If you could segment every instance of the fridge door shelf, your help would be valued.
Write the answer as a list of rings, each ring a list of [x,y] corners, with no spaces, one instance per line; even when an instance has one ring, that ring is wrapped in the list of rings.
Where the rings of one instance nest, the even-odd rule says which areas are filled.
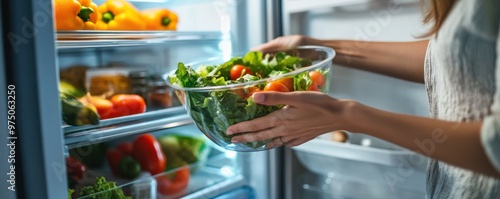
[[[192,120],[186,113],[182,107],[176,107],[163,110],[154,111],[142,114],[127,116],[126,117],[104,120],[98,125],[72,126],[64,126],[63,131],[65,134],[65,144],[69,149],[98,143],[136,134],[171,128],[185,125],[192,124]]]
[[[97,171],[91,174],[93,177],[105,176],[106,180],[116,182],[117,186],[115,189],[122,189],[125,194],[133,199],[160,199],[183,198],[207,198],[207,196],[215,196],[228,191],[245,185],[244,177],[238,173],[237,165],[234,158],[230,158],[224,153],[217,151],[205,162],[196,163],[179,168],[152,176],[143,172],[140,177],[132,181],[129,181],[111,176],[109,176],[110,171]],[[163,176],[170,175],[189,166],[191,173],[189,179],[187,188],[175,194],[169,195],[163,195],[159,192],[157,179]],[[88,186],[95,182],[93,179],[87,179],[83,186]],[[80,197],[80,199],[92,197],[90,196]]]
[[[347,179],[382,185],[390,188],[397,185],[397,187],[414,191],[418,193],[425,191],[425,172],[428,159],[424,156],[395,146],[391,148],[386,145],[384,149],[371,146],[365,146],[354,143],[343,143],[332,141],[322,136],[293,148],[298,159],[306,169],[316,174],[324,176],[329,176],[334,175],[338,178]],[[377,139],[366,136],[376,141]],[[363,137],[363,134],[356,135]]]
[[[60,31],[56,33],[57,43],[57,49],[75,49],[86,48],[109,47],[138,46],[157,45],[173,44],[180,42],[201,42],[203,43],[218,42],[223,39],[223,35],[221,32],[213,31],[195,31],[191,32],[185,31],[87,31],[83,30],[81,31]]]
[[[303,188],[298,193],[301,198],[332,199],[330,198],[339,199],[362,199],[366,198],[375,199],[398,199],[402,198],[409,199],[418,199],[425,198],[425,192],[408,189],[394,185],[393,189],[389,188],[385,183],[376,183],[368,181],[364,179],[354,179],[341,176],[337,176],[333,174],[326,176],[319,176],[303,175],[305,174],[299,176],[299,187]]]

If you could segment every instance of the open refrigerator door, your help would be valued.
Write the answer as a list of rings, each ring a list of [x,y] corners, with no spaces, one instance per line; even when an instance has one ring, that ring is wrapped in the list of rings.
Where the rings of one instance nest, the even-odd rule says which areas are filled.
[[[347,198],[351,199],[364,198],[425,198],[425,171],[428,159],[424,156],[368,135],[363,132],[349,132],[337,131],[325,134],[299,146],[286,151],[286,190],[286,198]],[[373,1],[369,0],[351,1],[336,0],[326,1],[308,1],[291,0],[284,1],[283,12],[285,35],[301,34],[321,39],[339,39],[369,41],[413,41],[426,30],[421,21],[421,9],[418,1],[407,0],[397,1]],[[376,108],[401,113],[428,116],[428,105],[424,85],[413,83],[354,69],[334,65],[330,96],[340,99],[351,99]],[[337,59],[344,59],[341,55]]]
[[[167,9],[178,17],[177,28],[168,30],[56,30],[57,22],[52,13],[63,0],[25,1],[2,1],[2,11],[3,45],[2,57],[6,57],[1,75],[7,80],[1,84],[3,89],[14,84],[18,93],[16,114],[18,119],[15,134],[28,141],[18,143],[16,160],[18,191],[1,190],[1,195],[10,198],[67,198],[69,193],[71,198],[117,197],[126,198],[274,198],[279,192],[277,181],[275,151],[248,153],[239,153],[222,149],[203,136],[194,124],[171,89],[165,83],[163,76],[176,68],[179,62],[194,63],[209,61],[215,58],[227,60],[266,40],[268,10],[273,10],[271,1],[213,0],[117,0],[113,1],[93,0],[97,7],[114,1],[117,7],[125,2],[137,11],[152,9]],[[109,5],[104,17],[121,18]],[[2,167],[8,168],[15,165],[2,163]],[[34,165],[42,169],[35,172]],[[24,10],[24,5],[33,8]],[[60,94],[60,90],[71,95]]]

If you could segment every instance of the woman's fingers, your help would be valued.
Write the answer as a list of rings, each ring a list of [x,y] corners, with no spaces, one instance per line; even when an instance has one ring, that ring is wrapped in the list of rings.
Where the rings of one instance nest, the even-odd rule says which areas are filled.
[[[272,133],[282,131],[284,130],[284,124],[287,120],[287,118],[294,115],[288,115],[288,109],[289,108],[285,107],[280,110],[271,113],[265,116],[261,117],[248,121],[241,122],[230,126],[226,131],[226,135],[230,135],[242,133],[255,132],[266,130],[267,133]],[[266,136],[266,138],[270,138],[278,136],[277,135],[270,137]]]
[[[292,147],[300,145],[306,142],[315,138],[317,136],[302,136],[304,137],[299,137],[291,140],[287,142],[286,142],[285,146],[288,147]]]
[[[273,139],[270,143],[266,144],[266,149],[270,149],[282,146],[285,144],[279,139],[282,137],[277,137]]]
[[[280,50],[282,49],[282,45],[278,42],[275,42],[273,39],[273,41],[256,46],[251,49],[251,51],[271,52],[281,51]]]
[[[268,140],[278,137],[283,134],[284,134],[283,128],[279,126],[275,127],[262,130],[255,132],[236,134],[231,140],[231,142],[236,143],[248,142],[252,142]]]
[[[279,37],[268,42],[257,46],[251,49],[253,51],[272,52],[289,50],[295,48],[300,45],[303,39],[303,36],[299,35],[290,35],[292,36],[287,36]]]

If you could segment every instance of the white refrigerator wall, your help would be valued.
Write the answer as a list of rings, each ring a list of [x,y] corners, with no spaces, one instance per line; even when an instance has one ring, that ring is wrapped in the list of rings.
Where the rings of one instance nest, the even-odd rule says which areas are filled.
[[[391,1],[378,1],[382,3],[363,4],[333,8],[329,8],[308,12],[305,16],[305,21],[302,29],[304,34],[317,38],[326,39],[350,39],[370,41],[408,41],[417,40],[417,36],[425,32],[425,28],[422,24],[422,13],[420,5],[414,2],[404,2],[392,1],[392,3],[385,3]],[[405,81],[371,73],[339,66],[334,66],[333,71],[333,82],[331,88],[331,95],[337,98],[349,99],[353,99],[365,104],[382,109],[395,112],[428,116],[428,103],[424,85]],[[344,57],[336,57],[336,59],[341,59]]]

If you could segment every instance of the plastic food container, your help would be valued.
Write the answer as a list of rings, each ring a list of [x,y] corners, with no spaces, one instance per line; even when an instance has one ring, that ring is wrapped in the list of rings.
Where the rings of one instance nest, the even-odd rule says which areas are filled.
[[[254,110],[244,109],[235,110],[233,105],[237,103],[246,103],[246,105],[253,103],[253,101],[236,99],[231,99],[225,96],[227,92],[237,93],[242,90],[257,87],[261,89],[268,83],[279,79],[307,74],[311,71],[320,71],[324,76],[326,81],[319,91],[328,93],[332,71],[331,66],[335,53],[333,49],[319,46],[301,46],[296,49],[286,52],[287,55],[295,56],[312,62],[311,66],[299,68],[291,72],[271,78],[262,79],[255,81],[222,86],[202,87],[185,88],[170,83],[170,75],[174,75],[175,70],[165,76],[167,82],[174,90],[178,98],[201,132],[202,132],[211,140],[218,145],[228,150],[248,152],[266,150],[265,146],[270,140],[266,141],[249,143],[231,143],[232,136],[228,136],[224,133],[230,125],[235,124],[234,120],[247,121],[262,116],[257,113],[251,115]],[[207,62],[201,62],[198,64],[185,64],[195,69],[203,65],[214,64],[214,60],[207,60]],[[272,109],[273,111],[278,110],[283,107],[256,105],[260,108]],[[244,111],[245,119],[240,118]],[[216,65],[224,63],[221,59]],[[206,103],[210,103],[207,107]]]
[[[229,157],[221,150],[215,149],[210,151],[209,157],[205,160],[160,173],[153,176],[147,172],[143,172],[137,179],[129,180],[115,177],[108,171],[103,170],[99,171],[87,171],[88,176],[82,181],[80,181],[78,187],[73,195],[73,198],[83,199],[100,198],[110,198],[111,194],[121,193],[129,199],[176,199],[185,197],[190,198],[189,195],[210,187],[217,186],[217,184],[232,179],[236,178],[241,175],[241,171],[239,163],[234,157]],[[95,193],[91,195],[79,197],[77,196],[83,186],[92,186],[95,182],[97,177],[105,177],[107,181],[115,182],[116,187],[114,188]],[[190,176],[186,175],[188,171]]]

